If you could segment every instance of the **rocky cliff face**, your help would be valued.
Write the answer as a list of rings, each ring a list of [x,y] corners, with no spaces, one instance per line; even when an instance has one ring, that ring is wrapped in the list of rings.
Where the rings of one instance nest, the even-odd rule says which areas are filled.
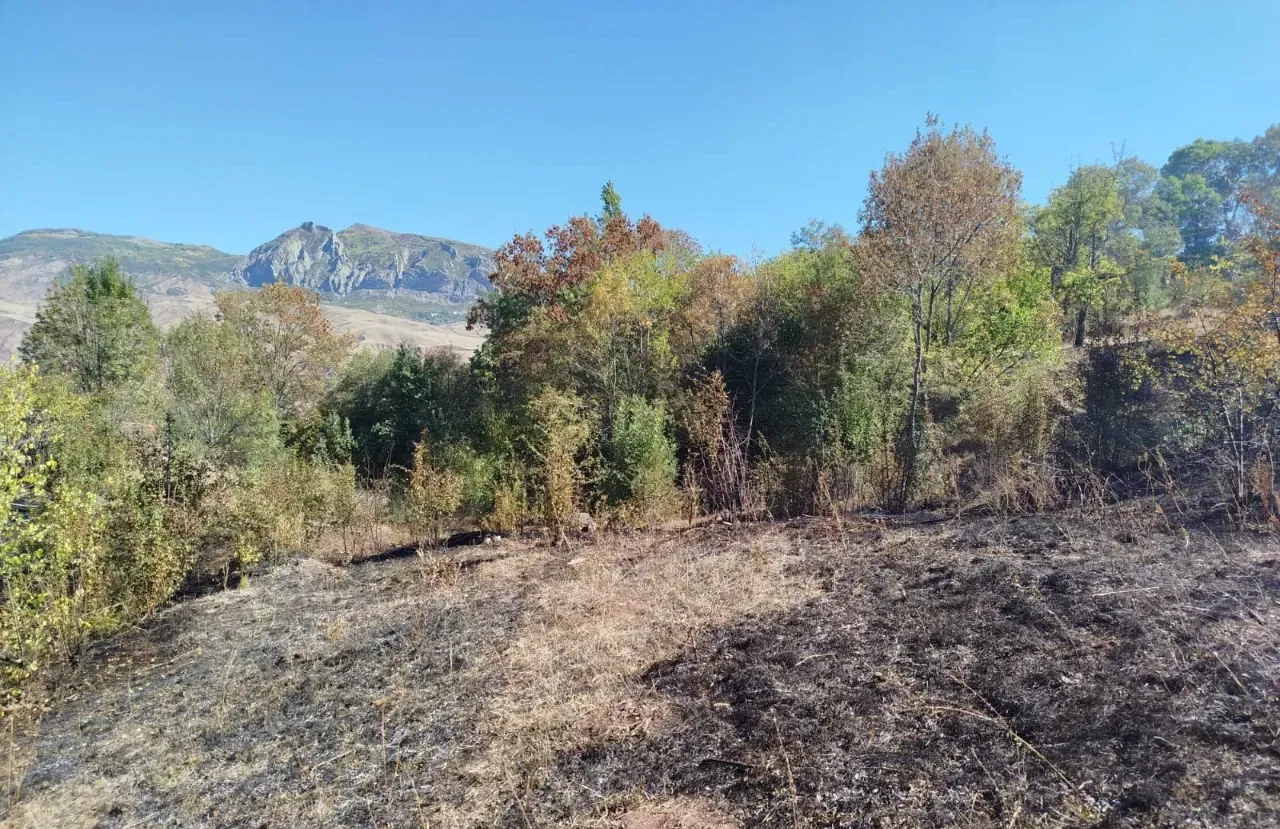
[[[275,282],[304,286],[329,295],[348,296],[360,294],[407,294],[445,303],[469,303],[490,290],[489,276],[496,270],[491,251],[478,246],[431,237],[391,232],[361,224],[337,232],[312,222],[306,222],[251,251],[244,265],[236,270],[236,277],[253,287]]]

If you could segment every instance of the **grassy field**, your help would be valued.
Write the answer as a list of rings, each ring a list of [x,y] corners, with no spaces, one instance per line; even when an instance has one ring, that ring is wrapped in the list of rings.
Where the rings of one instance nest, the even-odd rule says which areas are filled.
[[[467,330],[463,322],[428,323],[366,310],[325,303],[324,312],[339,332],[352,334],[359,349],[391,349],[404,342],[419,348],[443,348],[456,351],[465,357],[477,349],[484,341],[484,332]],[[150,294],[145,297],[154,319],[160,327],[167,328],[191,313],[214,313],[213,292],[204,286],[189,285],[181,295]],[[0,302],[0,359],[6,359],[17,352],[24,331],[35,317],[38,307],[38,302]]]
[[[178,603],[144,627],[96,645],[60,689],[43,721],[11,736],[7,826],[577,827],[871,827],[1263,826],[1280,824],[1280,549],[1272,537],[1195,531],[1153,532],[1061,518],[948,520],[914,527],[868,521],[708,527],[586,540],[560,551],[530,539],[347,565],[302,558],[252,580],[248,587]]]

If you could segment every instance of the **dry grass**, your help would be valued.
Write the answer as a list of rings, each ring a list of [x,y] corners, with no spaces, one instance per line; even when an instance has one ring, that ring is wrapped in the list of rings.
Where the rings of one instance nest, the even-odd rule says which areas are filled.
[[[665,720],[666,706],[660,697],[636,680],[652,664],[675,657],[706,629],[756,614],[787,609],[815,592],[814,586],[786,575],[796,556],[794,544],[781,532],[772,532],[734,541],[717,550],[664,536],[616,540],[586,548],[563,565],[561,577],[542,582],[531,613],[501,659],[507,688],[491,705],[481,729],[490,746],[469,770],[477,781],[470,802],[495,808],[515,794],[535,786],[560,754],[600,743],[640,738]]]
[[[245,588],[181,603],[140,629],[94,645],[34,736],[17,735],[17,754],[39,751],[7,826],[244,826],[629,829],[715,829],[841,825],[1017,827],[1276,824],[1276,631],[1280,625],[1280,546],[1265,537],[1169,533],[1137,538],[1134,516],[1116,517],[1117,526],[1055,518],[963,520],[909,527],[816,521],[609,537],[564,551],[521,541],[338,567],[307,561],[281,566]]]
[[[648,803],[627,811],[610,821],[605,825],[619,829],[739,829],[740,824],[734,820],[718,813],[702,801],[691,798],[675,798],[661,803]]]
[[[484,331],[468,331],[463,324],[438,325],[362,310],[325,304],[322,309],[339,333],[348,333],[353,336],[359,349],[388,350],[404,342],[419,348],[442,348],[452,350],[465,357],[475,351],[484,341]],[[215,308],[212,290],[208,286],[189,280],[173,280],[183,293],[172,295],[148,292],[145,297],[153,318],[161,328],[168,328],[192,313],[212,314]],[[0,361],[16,353],[22,334],[35,317],[45,285],[25,297],[7,296],[0,303]]]
[[[520,542],[340,569],[310,562],[255,581],[249,588],[194,600],[165,614],[165,624],[107,648],[111,656],[83,681],[54,730],[54,754],[85,751],[93,758],[69,775],[46,747],[40,785],[25,793],[12,826],[94,825],[105,817],[148,821],[143,807],[191,821],[209,815],[261,814],[294,826],[351,820],[350,805],[375,796],[388,802],[356,822],[396,825],[395,814],[436,828],[489,826],[540,785],[561,754],[604,741],[640,740],[665,721],[665,705],[638,677],[654,663],[675,657],[706,630],[757,614],[791,608],[815,590],[796,575],[800,556],[795,541],[780,531],[726,535],[700,530],[685,534],[645,534],[560,551]],[[658,804],[643,796],[624,799],[582,818],[591,826],[721,827],[711,811],[683,799]],[[428,785],[421,762],[399,744],[407,730],[430,719],[457,733],[453,747],[423,745],[429,754],[455,757],[440,770],[449,784]],[[205,788],[257,789],[256,780],[271,780],[267,799],[224,806]],[[314,682],[299,670],[324,665],[342,673]],[[86,745],[80,728],[89,720],[108,730]],[[478,625],[512,625],[485,641],[475,641]],[[504,602],[512,622],[487,621],[495,602]],[[456,696],[459,713],[440,709],[440,695]],[[408,650],[398,659],[383,652],[389,640]],[[105,769],[128,785],[95,783]],[[149,737],[149,722],[164,722],[162,738]],[[640,810],[620,824],[611,815],[628,808]],[[445,642],[432,629],[451,630]],[[328,712],[319,722],[307,710]]]

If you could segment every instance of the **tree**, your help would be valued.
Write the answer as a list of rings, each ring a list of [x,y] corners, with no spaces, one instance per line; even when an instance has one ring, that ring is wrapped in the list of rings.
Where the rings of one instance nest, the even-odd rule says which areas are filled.
[[[611,180],[606,182],[601,191],[602,212],[598,220],[602,226],[607,226],[609,222],[622,216],[622,201]]]
[[[19,351],[24,362],[40,366],[45,373],[68,376],[78,392],[97,394],[135,382],[153,369],[158,341],[158,334],[145,303],[138,297],[134,284],[123,275],[116,260],[107,258],[91,266],[75,265],[69,281],[55,285],[38,312],[36,320],[24,336]]]
[[[1274,404],[1280,394],[1280,275],[1280,223],[1256,196],[1246,195],[1257,222],[1242,244],[1257,266],[1257,277],[1236,288],[1219,279],[1204,280],[1210,287],[1207,297],[1190,303],[1184,316],[1165,321],[1155,332],[1155,341],[1174,355],[1166,379],[1182,404],[1180,412],[1185,432],[1200,438],[1200,459],[1210,476],[1222,481],[1239,515],[1258,505],[1267,519],[1280,518],[1277,481],[1280,464],[1275,451],[1280,439],[1280,412]]]
[[[1173,151],[1163,169],[1159,195],[1174,209],[1187,246],[1182,258],[1189,263],[1207,264],[1212,256],[1223,252],[1218,243],[1234,244],[1250,233],[1256,217],[1252,204],[1273,205],[1280,193],[1280,125],[1274,125],[1250,142],[1238,140],[1227,141],[1198,139]],[[1252,200],[1248,193],[1257,194]]]
[[[531,233],[516,236],[495,253],[496,272],[491,279],[497,291],[474,304],[468,319],[468,326],[485,325],[490,335],[472,362],[482,376],[493,382],[502,400],[515,410],[527,401],[529,394],[547,385],[567,386],[572,364],[566,342],[567,326],[581,315],[595,279],[605,265],[641,254],[655,255],[666,247],[666,235],[659,224],[646,216],[634,223],[621,213],[602,225],[584,214],[547,230],[542,239]]]
[[[1280,208],[1280,123],[1269,127],[1262,136],[1256,137],[1253,142],[1253,156],[1252,188],[1257,194],[1258,200],[1273,211]]]
[[[1216,194],[1219,214],[1215,219],[1215,228],[1228,241],[1237,241],[1244,227],[1242,187],[1252,172],[1254,150],[1250,143],[1236,140],[1225,141],[1197,139],[1190,144],[1175,149],[1162,169],[1163,177],[1185,181],[1191,176],[1198,176],[1205,186]]]
[[[992,138],[967,126],[944,132],[938,119],[931,115],[905,154],[889,153],[882,170],[872,173],[862,215],[864,260],[870,274],[903,293],[910,302],[914,356],[911,393],[899,453],[901,473],[896,502],[904,508],[915,494],[922,455],[930,352],[936,345],[951,346],[965,321],[977,288],[1017,263],[1020,228],[1018,209],[1021,175],[997,156]]]
[[[194,448],[198,454],[214,462],[230,466],[250,465],[263,461],[278,444],[279,426],[271,391],[262,385],[260,370],[248,345],[232,328],[200,314],[187,318],[169,332],[164,349],[165,381],[171,400],[172,429],[176,439]]]
[[[1224,237],[1221,219],[1224,202],[1223,197],[1209,185],[1203,175],[1194,172],[1181,178],[1166,175],[1157,187],[1157,196],[1169,207],[1176,219],[1183,244],[1182,257],[1184,261],[1204,265],[1216,254],[1221,252],[1220,242]]]
[[[336,334],[330,321],[324,317],[318,295],[301,287],[272,283],[255,292],[238,291],[219,294],[216,298],[220,317],[237,335],[245,347],[250,364],[270,393],[281,420],[293,420],[305,414],[318,402],[326,387],[347,358],[353,341],[350,336]]]
[[[1062,299],[1064,310],[1074,314],[1074,343],[1078,348],[1084,345],[1088,310],[1099,302],[1107,282],[1120,276],[1120,272],[1110,253],[1115,238],[1127,232],[1123,225],[1124,205],[1115,170],[1100,166],[1089,166],[1074,170],[1067,184],[1051,193],[1047,205],[1034,213],[1031,219],[1032,247],[1035,258],[1049,270],[1051,286]]]
[[[402,344],[396,351],[372,356],[362,355],[353,360],[326,402],[326,408],[348,420],[354,442],[354,461],[364,475],[382,475],[393,467],[410,467],[415,443],[425,431],[430,434],[436,447],[443,448],[475,437],[479,416],[479,395],[466,364],[450,351],[421,351]]]

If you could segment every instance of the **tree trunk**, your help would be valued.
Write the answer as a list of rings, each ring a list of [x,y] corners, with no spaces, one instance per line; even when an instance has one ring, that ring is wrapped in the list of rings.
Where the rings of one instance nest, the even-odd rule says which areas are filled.
[[[927,336],[924,326],[922,302],[918,298],[913,305],[915,357],[911,398],[906,421],[902,444],[899,448],[899,462],[901,470],[901,479],[893,508],[902,511],[906,510],[914,494],[918,465],[919,425],[925,366],[924,357]]]
[[[1076,348],[1084,347],[1085,341],[1087,314],[1087,308],[1082,305],[1078,310],[1077,314],[1074,344]]]

